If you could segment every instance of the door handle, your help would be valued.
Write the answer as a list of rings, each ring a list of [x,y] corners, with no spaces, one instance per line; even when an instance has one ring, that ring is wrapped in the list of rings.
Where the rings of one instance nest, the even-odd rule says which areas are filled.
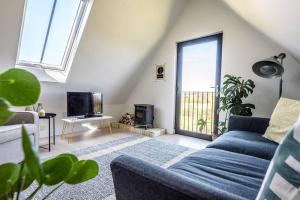
[[[176,86],[176,92],[181,92],[182,91],[182,87],[178,86]]]
[[[214,88],[215,90],[215,96],[218,97],[219,97],[220,94],[219,85],[215,85],[217,86],[213,86],[209,88]]]
[[[218,97],[219,97],[220,93],[220,90],[219,85],[216,85],[215,88],[215,96]]]

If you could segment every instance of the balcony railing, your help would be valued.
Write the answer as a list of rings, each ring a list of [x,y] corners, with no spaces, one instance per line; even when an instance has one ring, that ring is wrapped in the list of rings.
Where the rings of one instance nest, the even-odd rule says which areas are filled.
[[[182,130],[206,134],[212,134],[214,129],[213,124],[214,126],[214,110],[215,92],[209,92],[187,91],[182,91],[181,100],[180,123],[180,129]]]

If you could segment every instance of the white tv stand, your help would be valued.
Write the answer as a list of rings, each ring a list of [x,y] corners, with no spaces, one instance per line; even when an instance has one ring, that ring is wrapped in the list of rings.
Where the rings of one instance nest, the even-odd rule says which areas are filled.
[[[69,144],[72,143],[73,133],[74,128],[75,124],[79,124],[92,122],[96,122],[98,121],[99,123],[103,122],[107,123],[108,128],[110,133],[112,133],[111,122],[112,116],[103,116],[99,117],[95,117],[83,118],[71,117],[62,119],[63,123],[62,133],[61,134],[61,138],[64,139],[66,131],[67,131],[68,126],[70,126],[71,130],[68,134],[68,142]]]

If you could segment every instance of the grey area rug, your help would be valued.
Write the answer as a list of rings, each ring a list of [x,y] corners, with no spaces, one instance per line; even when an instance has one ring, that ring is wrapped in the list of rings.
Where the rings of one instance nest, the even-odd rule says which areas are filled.
[[[113,159],[121,155],[127,155],[147,161],[156,165],[161,166],[180,155],[191,150],[191,149],[181,146],[158,141],[154,139],[147,140],[145,137],[137,135],[131,136],[105,143],[93,146],[72,152],[79,157],[96,153],[125,145],[127,147],[114,151],[92,158],[98,162],[99,166],[99,175],[93,179],[78,185],[64,185],[57,190],[46,199],[83,200],[81,199],[90,200],[98,200],[105,199],[114,193],[114,189],[112,177],[110,169],[110,164]],[[35,199],[41,199],[55,187],[45,187],[36,194]],[[28,190],[23,193],[23,198],[32,192],[35,187],[33,184]],[[146,141],[137,144],[129,145],[133,142],[145,139]]]

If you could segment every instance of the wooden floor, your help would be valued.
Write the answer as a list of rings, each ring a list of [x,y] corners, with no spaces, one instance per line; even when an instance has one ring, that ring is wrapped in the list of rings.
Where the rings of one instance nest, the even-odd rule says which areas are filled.
[[[49,150],[40,148],[40,156],[43,158],[56,155],[61,153],[68,152],[94,145],[108,142],[110,141],[127,137],[133,134],[120,129],[114,129],[112,135],[105,129],[98,129],[74,134],[72,143],[68,145],[67,139],[61,139],[59,135],[56,138],[56,144],[51,146],[51,152],[47,151]],[[155,137],[155,139],[165,142],[185,146],[191,148],[198,149],[202,149],[206,147],[210,142],[210,141],[203,140],[195,138],[179,135],[168,134],[166,135]],[[46,144],[48,143],[48,138],[40,139],[40,144]],[[44,147],[48,147],[47,145]]]

